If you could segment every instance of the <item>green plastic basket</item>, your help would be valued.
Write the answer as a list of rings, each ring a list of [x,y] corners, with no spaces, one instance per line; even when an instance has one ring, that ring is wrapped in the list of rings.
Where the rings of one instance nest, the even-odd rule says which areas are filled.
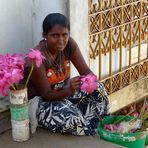
[[[148,145],[148,134],[146,137],[145,144]]]
[[[98,133],[100,136],[100,138],[105,140],[120,145],[130,148],[144,148],[145,144],[145,142],[146,136],[144,132],[128,133],[123,134],[115,133],[109,131],[104,129],[104,124],[110,124],[114,122],[123,118],[124,117],[124,120],[128,121],[134,117],[129,116],[111,116],[106,118],[105,117],[102,121],[102,125],[101,123],[99,123],[98,128]]]

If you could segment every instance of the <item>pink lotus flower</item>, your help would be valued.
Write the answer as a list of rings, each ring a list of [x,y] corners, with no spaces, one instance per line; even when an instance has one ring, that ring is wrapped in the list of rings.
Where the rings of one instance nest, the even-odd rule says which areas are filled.
[[[7,90],[9,90],[6,88],[9,88],[9,83],[7,78],[9,78],[9,77],[4,71],[0,70],[0,93],[5,96],[6,95],[8,94]]]
[[[15,90],[17,89],[16,84],[18,84],[23,77],[25,62],[22,55],[21,54],[17,54],[9,55],[11,54],[8,54],[4,55],[0,55],[0,93],[5,96],[9,95],[8,94],[8,91],[10,87],[14,89]],[[43,59],[45,59],[42,55],[40,51],[31,49],[30,48],[31,52],[27,54],[27,56],[32,62],[33,63],[35,62],[38,68],[41,64]],[[33,70],[33,64],[32,67],[26,82],[25,87],[27,86],[29,80]]]
[[[93,74],[90,74],[86,75],[87,76],[81,78],[82,85],[81,85],[80,89],[85,91],[89,93],[92,93],[95,89],[96,91],[98,87],[97,84],[97,76]]]
[[[105,130],[108,130],[112,132],[116,132],[119,126],[117,123],[117,125],[111,124],[105,124],[104,127]]]
[[[40,51],[39,50],[35,50],[31,48],[29,49],[32,51],[27,54],[28,59],[35,62],[37,67],[40,67],[41,63],[42,65],[42,60],[45,59],[44,55],[43,57]]]
[[[18,83],[22,78],[23,80],[23,71],[19,69],[13,69],[11,74],[11,78],[10,78],[13,84],[14,83]]]
[[[7,96],[8,95],[8,91],[9,87],[8,85],[3,86],[5,87],[0,87],[0,91],[3,96]]]
[[[139,115],[140,114],[136,111],[137,112],[133,112],[131,115],[131,116],[138,117]]]

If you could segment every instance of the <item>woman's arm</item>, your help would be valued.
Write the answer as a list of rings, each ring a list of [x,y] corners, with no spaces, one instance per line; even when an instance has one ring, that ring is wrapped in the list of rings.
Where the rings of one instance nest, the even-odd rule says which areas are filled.
[[[76,77],[70,80],[70,84],[69,87],[68,87],[64,89],[59,91],[55,91],[51,89],[51,85],[50,87],[46,74],[46,71],[44,65],[42,64],[40,68],[35,67],[32,74],[31,79],[36,90],[39,92],[40,96],[42,96],[44,100],[62,100],[66,97],[71,95],[75,93],[74,92],[78,89],[79,89],[80,81],[78,77]]]

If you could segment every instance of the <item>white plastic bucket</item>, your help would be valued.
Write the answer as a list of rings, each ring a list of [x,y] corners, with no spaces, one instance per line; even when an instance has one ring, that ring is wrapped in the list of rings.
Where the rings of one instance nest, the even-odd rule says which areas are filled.
[[[29,123],[29,119],[23,121],[19,121],[11,120],[12,128],[12,136],[14,141],[17,141],[22,142],[28,140],[30,138]]]

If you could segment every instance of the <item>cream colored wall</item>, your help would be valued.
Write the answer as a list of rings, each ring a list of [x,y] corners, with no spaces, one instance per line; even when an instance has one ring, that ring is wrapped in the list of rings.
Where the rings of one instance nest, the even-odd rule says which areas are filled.
[[[83,56],[87,64],[89,65],[89,50],[88,29],[88,5],[87,1],[83,0],[69,0],[69,15],[71,30],[71,35],[76,41],[78,45],[79,46]],[[78,73],[74,67],[75,66],[72,66],[71,71],[71,76],[75,76],[79,74]]]
[[[68,0],[60,1],[62,0],[25,0],[12,0],[14,1],[8,0],[0,0],[0,19],[1,17],[0,24],[0,35],[1,39],[0,46],[0,53],[5,53],[9,52],[10,53],[15,53],[13,52],[19,53],[26,52],[30,47],[34,47],[42,38],[42,22],[44,18],[48,13],[57,12],[64,14],[68,16]]]
[[[61,0],[32,0],[32,5],[33,5],[32,9],[33,13],[32,13],[33,29],[33,45],[35,46],[42,38],[42,22],[46,15],[48,15],[50,13],[61,13],[67,16],[68,16],[68,0],[63,0],[65,1]]]
[[[131,84],[124,88],[114,93],[109,96],[110,104],[110,111],[113,112],[114,112],[126,106],[143,98],[146,97],[148,98],[148,77],[146,77],[136,82]]]
[[[32,5],[31,0],[23,1],[25,0],[0,0],[0,53],[12,53],[16,52],[19,53],[26,52],[27,49],[32,46],[32,40],[33,42],[32,35]]]

